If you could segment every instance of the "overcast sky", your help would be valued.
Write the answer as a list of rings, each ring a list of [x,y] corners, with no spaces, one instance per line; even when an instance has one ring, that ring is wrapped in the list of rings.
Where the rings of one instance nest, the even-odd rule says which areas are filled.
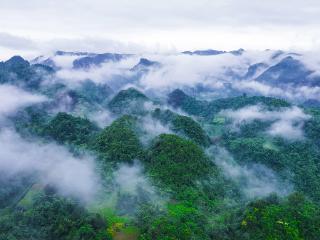
[[[31,0],[26,1],[16,0],[0,0],[0,52],[8,55],[18,52],[22,52],[26,55],[55,49],[72,50],[137,52],[148,51],[175,51],[212,48],[227,50],[242,48],[249,49],[288,49],[307,50],[320,48],[320,0],[269,0],[265,1],[253,0],[132,0]]]

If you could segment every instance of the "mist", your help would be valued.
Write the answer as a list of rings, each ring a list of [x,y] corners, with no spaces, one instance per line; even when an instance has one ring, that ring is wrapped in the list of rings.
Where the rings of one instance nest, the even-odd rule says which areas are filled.
[[[162,124],[160,121],[155,119],[150,116],[145,116],[147,117],[143,117],[141,120],[140,126],[143,131],[141,135],[139,137],[141,143],[145,145],[148,145],[153,139],[161,134],[169,134],[173,133],[170,128],[170,126]]]
[[[276,86],[270,83],[263,83],[255,79],[270,67],[277,64],[286,57],[291,56],[312,71],[315,77],[319,73],[320,65],[315,56],[305,51],[300,55],[270,50],[268,51],[258,51],[248,50],[239,55],[228,53],[210,56],[187,55],[175,52],[164,54],[153,54],[147,53],[132,55],[116,62],[108,61],[98,66],[92,66],[87,69],[73,69],[73,61],[80,56],[58,56],[54,55],[49,58],[60,68],[56,74],[56,81],[62,82],[72,87],[88,79],[98,83],[108,84],[114,90],[122,89],[129,85],[140,88],[158,95],[164,95],[177,88],[187,89],[198,88],[206,89],[205,93],[215,97],[223,97],[242,94],[244,92],[254,95],[260,95],[284,98],[294,102],[300,103],[310,99],[320,99],[320,87],[316,86],[309,86],[305,83],[301,82],[300,86],[293,86],[289,84],[282,86]],[[155,61],[161,64],[159,67],[147,67],[147,70],[143,72],[135,71],[132,68],[139,63],[140,58],[146,58],[151,61]],[[245,77],[249,67],[255,64],[263,64],[263,67],[259,68],[251,77]]]
[[[76,57],[63,56],[59,56],[60,61],[57,61],[57,56],[52,59],[62,67],[57,73],[57,78],[62,80],[70,85],[74,85],[85,80],[89,79],[97,83],[107,83],[111,81],[114,77],[119,75],[124,76],[130,77],[133,73],[129,71],[131,67],[138,63],[139,59],[138,57],[128,57],[124,59],[117,62],[109,61],[104,62],[99,66],[92,66],[87,69],[74,69],[72,64]],[[65,59],[64,61],[61,59]]]
[[[147,175],[145,170],[142,164],[139,160],[135,160],[132,164],[123,163],[118,165],[117,169],[112,173],[113,178],[109,185],[112,190],[103,197],[101,202],[102,206],[110,207],[115,209],[118,214],[123,215],[134,217],[140,207],[147,204],[152,205],[159,207],[163,207],[168,200],[167,196],[159,191],[152,183],[151,179]]]
[[[133,195],[137,195],[138,193],[138,188],[139,188],[145,191],[150,194],[155,194],[155,189],[152,185],[148,178],[145,176],[143,167],[140,162],[136,160],[133,164],[124,164],[120,165],[116,171],[114,173],[114,178],[116,183],[119,188],[120,191],[124,193],[128,193]]]
[[[207,151],[209,155],[213,155],[215,159],[214,161],[216,165],[220,168],[225,176],[230,179],[236,184],[247,199],[251,199],[260,198],[266,197],[273,193],[283,197],[289,195],[293,190],[293,185],[283,180],[273,171],[262,164],[240,165],[235,161],[233,157],[226,149],[219,147],[215,148],[213,147]]]
[[[236,110],[224,110],[219,114],[232,120],[233,128],[236,129],[242,124],[246,124],[256,120],[271,122],[271,126],[267,129],[266,133],[274,137],[278,136],[290,140],[303,140],[304,138],[303,126],[305,121],[310,120],[311,116],[307,114],[300,108],[296,106],[291,107],[287,108],[282,108],[273,111],[269,110],[263,105],[252,105],[254,106],[249,106]]]
[[[90,120],[97,124],[100,128],[104,128],[110,125],[116,118],[114,115],[107,110],[100,110],[89,114],[88,117]]]
[[[94,199],[100,187],[99,178],[95,171],[96,169],[93,157],[88,156],[76,157],[74,156],[65,148],[52,143],[43,143],[39,141],[23,139],[11,129],[2,129],[0,132],[0,143],[1,147],[0,152],[0,168],[2,173],[9,177],[12,176],[26,173],[33,175],[44,185],[48,184],[54,186],[61,195],[74,197],[84,202],[88,202]]]
[[[0,85],[0,120],[5,117],[13,113],[19,109],[30,105],[43,102],[47,100],[48,99],[44,96],[37,94],[30,93],[17,87],[9,85]]]

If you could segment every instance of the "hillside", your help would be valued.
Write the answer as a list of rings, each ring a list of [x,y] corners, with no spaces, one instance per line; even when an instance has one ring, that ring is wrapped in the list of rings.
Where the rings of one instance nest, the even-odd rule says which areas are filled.
[[[166,63],[158,59],[150,60],[128,54],[100,54],[81,52],[59,52],[49,58],[37,58],[32,64],[20,57],[14,57],[0,64],[0,91],[4,97],[0,107],[0,185],[0,240],[79,240],[136,239],[147,240],[264,239],[317,240],[320,234],[320,109],[316,102],[311,107],[304,103],[306,99],[292,100],[288,95],[259,94],[229,86],[225,92],[220,90],[202,91],[205,86],[182,86],[166,81]],[[246,66],[247,72],[232,81],[255,81],[285,88],[285,84],[295,87],[310,83],[297,82],[299,77],[309,79],[312,72],[293,57],[285,57],[272,66],[264,64]],[[115,64],[135,57],[135,62],[125,70],[114,69],[115,75],[96,79],[84,79],[73,82],[61,73],[58,66],[50,67],[57,57],[72,57],[71,68],[63,71],[94,71],[98,68],[104,69],[104,64]],[[207,50],[180,53],[182,58],[223,57],[241,58],[248,52],[241,50],[231,52]],[[161,82],[151,84],[150,75],[157,79],[156,71],[161,71]],[[124,84],[119,88],[111,84],[121,77]],[[259,78],[251,79],[263,69]],[[275,71],[280,80],[273,78]],[[165,83],[171,87],[160,85]]]

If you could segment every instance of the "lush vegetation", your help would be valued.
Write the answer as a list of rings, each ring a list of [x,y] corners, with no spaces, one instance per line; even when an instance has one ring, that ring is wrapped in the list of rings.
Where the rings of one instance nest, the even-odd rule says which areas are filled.
[[[162,110],[158,108],[152,113],[152,117],[159,120],[164,124],[169,126],[171,130],[178,134],[189,138],[198,144],[202,146],[207,147],[210,145],[210,139],[206,132],[203,129],[199,123],[194,120],[190,117],[177,114],[169,110],[162,111]]]
[[[246,237],[243,239],[288,239],[292,240],[305,239],[317,239],[320,233],[319,228],[320,220],[319,216],[320,212],[319,206],[305,199],[303,195],[297,194],[292,194],[289,198],[282,201],[276,198],[272,198],[264,200],[260,200],[250,203],[246,208],[243,219],[241,222],[241,235]]]
[[[43,134],[48,136],[60,143],[64,143],[78,145],[84,145],[84,144],[88,145],[98,131],[98,127],[96,126],[87,119],[84,119],[79,117],[75,117],[69,114],[65,113],[59,113],[43,128]]]
[[[89,153],[96,161],[96,173],[102,180],[99,196],[88,204],[74,197],[64,195],[33,172],[9,174],[0,169],[0,240],[105,240],[109,239],[174,240],[238,239],[316,240],[320,237],[320,109],[300,108],[311,116],[302,123],[292,126],[301,128],[305,136],[293,141],[265,133],[276,120],[255,120],[238,124],[237,129],[233,129],[232,120],[218,114],[223,110],[232,110],[259,104],[271,111],[292,107],[290,103],[280,99],[260,96],[242,96],[204,101],[189,96],[179,89],[169,94],[167,103],[175,109],[169,110],[163,101],[155,101],[133,88],[121,91],[111,98],[112,90],[106,85],[85,81],[73,89],[58,83],[45,87],[41,86],[39,73],[52,74],[55,70],[41,65],[31,65],[21,58],[16,57],[0,64],[0,83],[13,84],[44,94],[53,99],[50,103],[34,105],[20,110],[9,118],[15,129],[25,140],[36,139],[40,142],[62,145],[77,157],[83,153]],[[292,186],[287,193],[279,196],[271,192],[254,198],[246,196],[243,191],[242,178],[251,178],[254,165],[263,166],[284,182]],[[100,128],[89,118],[96,111],[110,111],[115,119],[107,126]],[[149,118],[162,124],[163,129],[169,129],[171,134],[144,129],[144,121]],[[229,153],[232,163],[225,161],[217,149],[222,149]],[[64,99],[71,100],[67,108],[61,108]],[[151,138],[145,145],[144,138]],[[84,179],[76,179],[81,183]]]
[[[108,108],[113,112],[119,114],[123,113],[122,114],[126,113],[127,114],[138,113],[138,114],[144,111],[144,103],[150,100],[145,96],[145,95],[133,88],[128,88],[130,89],[120,91],[116,96],[114,96],[108,104]]]
[[[178,192],[184,190],[186,187],[193,186],[202,178],[207,176],[211,172],[216,171],[213,165],[205,155],[202,149],[192,142],[173,135],[160,135],[151,148],[150,156],[147,159],[147,165],[150,170],[152,176],[157,179],[166,186],[168,186]]]
[[[48,187],[43,194],[41,193],[35,196],[30,206],[26,208],[22,206],[17,207],[10,212],[3,212],[0,221],[0,239],[6,240],[23,239],[35,239],[39,240],[46,239],[55,239],[104,240],[111,239],[108,235],[106,229],[106,222],[101,216],[89,213],[82,207],[74,201],[62,198],[56,195],[53,190]]]
[[[210,102],[206,101],[201,101],[187,95],[182,91],[178,89],[169,94],[168,103],[176,108],[180,108],[187,113],[195,116],[202,117],[207,119],[211,119],[214,115],[218,113],[224,109],[233,109],[233,110],[245,107],[251,105],[262,104],[270,108],[285,107],[291,106],[290,104],[284,100],[272,98],[271,97],[255,96],[249,97],[245,95],[237,97],[221,99],[214,100]]]
[[[135,126],[135,118],[128,115],[125,115],[114,122],[109,126],[104,129],[97,137],[94,143],[94,147],[101,157],[108,159],[115,162],[131,162],[135,159],[140,157],[142,153],[142,148],[137,135],[134,130]]]

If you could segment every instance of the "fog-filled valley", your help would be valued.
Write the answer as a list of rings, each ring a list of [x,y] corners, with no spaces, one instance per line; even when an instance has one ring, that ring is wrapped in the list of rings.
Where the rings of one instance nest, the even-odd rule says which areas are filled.
[[[257,51],[240,49],[232,51],[202,50],[177,53],[138,54],[75,52],[59,51],[27,60],[17,55],[0,63],[0,240],[108,240],[139,239],[143,240],[208,239],[224,240],[229,239],[293,239],[320,239],[320,62],[316,53],[273,50]]]

